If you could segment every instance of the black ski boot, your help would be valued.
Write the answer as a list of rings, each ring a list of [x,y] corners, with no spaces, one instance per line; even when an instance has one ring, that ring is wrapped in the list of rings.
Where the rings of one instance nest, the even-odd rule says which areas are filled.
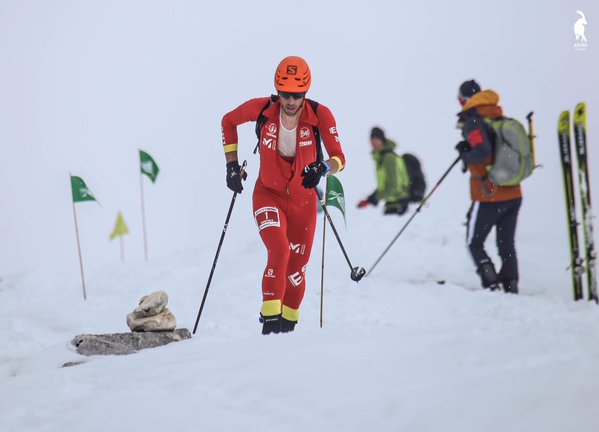
[[[281,333],[286,333],[294,331],[295,326],[297,323],[297,321],[291,321],[284,318],[282,318],[281,323]]]
[[[262,335],[277,334],[281,332],[281,314],[273,316],[266,316],[260,315],[260,321],[263,325],[262,330]]]
[[[502,283],[504,291],[507,293],[516,294],[518,294],[518,280],[504,280]]]
[[[492,291],[499,290],[500,286],[498,276],[495,270],[493,263],[489,261],[481,263],[476,273],[480,276],[483,288],[488,289]]]

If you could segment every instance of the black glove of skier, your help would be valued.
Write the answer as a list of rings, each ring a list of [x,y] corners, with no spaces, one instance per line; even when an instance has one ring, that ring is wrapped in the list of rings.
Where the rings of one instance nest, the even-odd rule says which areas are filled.
[[[463,140],[458,143],[455,147],[455,148],[458,152],[462,160],[462,172],[466,172],[468,168],[468,164],[467,163],[464,159],[464,155],[472,150],[471,146],[467,141]]]
[[[238,161],[233,161],[226,164],[227,172],[226,178],[227,187],[234,192],[241,193],[243,190],[241,171],[241,168]],[[245,171],[243,174],[243,179],[247,178]]]
[[[465,153],[467,153],[472,150],[472,148],[468,142],[464,140],[458,143],[455,147],[455,148],[456,149],[462,158]]]
[[[365,199],[361,200],[358,204],[358,208],[364,208],[368,206],[368,205],[377,206],[378,202],[377,191],[375,190],[374,192]]]
[[[330,170],[329,164],[325,161],[318,161],[310,164],[304,167],[302,174],[301,174],[303,178],[302,182],[302,186],[307,189],[315,188],[318,184],[321,177],[325,176]]]
[[[386,202],[384,208],[384,215],[402,215],[407,211],[408,205],[408,201],[402,200],[403,201],[393,202]]]
[[[367,197],[367,201],[370,205],[377,206],[379,201],[378,199],[377,190],[375,190],[372,194]]]

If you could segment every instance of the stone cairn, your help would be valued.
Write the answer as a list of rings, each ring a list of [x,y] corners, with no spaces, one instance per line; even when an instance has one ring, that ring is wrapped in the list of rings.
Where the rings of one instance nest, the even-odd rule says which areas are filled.
[[[71,342],[78,354],[89,356],[96,355],[120,355],[131,354],[143,349],[156,347],[173,342],[191,338],[191,334],[188,329],[176,329],[176,318],[166,306],[168,302],[168,294],[163,291],[157,291],[146,296],[142,297],[134,311],[127,315],[127,324],[132,331],[128,333],[105,334],[99,335],[86,334],[76,336]]]
[[[145,332],[152,331],[172,331],[177,327],[176,318],[166,306],[168,303],[168,296],[166,292],[162,291],[157,291],[141,298],[139,305],[134,311],[127,316],[127,324],[132,331],[141,331]]]

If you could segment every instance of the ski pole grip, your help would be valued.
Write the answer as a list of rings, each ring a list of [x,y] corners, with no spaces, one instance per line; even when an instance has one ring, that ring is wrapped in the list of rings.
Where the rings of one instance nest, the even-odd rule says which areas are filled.
[[[240,174],[241,178],[245,181],[247,178],[247,174],[246,170],[247,164],[247,160],[244,160],[241,167]]]

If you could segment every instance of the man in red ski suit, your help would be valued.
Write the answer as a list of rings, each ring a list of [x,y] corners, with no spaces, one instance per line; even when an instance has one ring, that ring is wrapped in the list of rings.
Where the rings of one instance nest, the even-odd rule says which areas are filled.
[[[306,269],[309,259],[316,227],[317,203],[316,187],[321,177],[338,172],[344,168],[345,160],[338,137],[335,119],[327,107],[306,100],[305,96],[311,84],[311,73],[308,65],[302,58],[293,56],[282,60],[275,73],[275,86],[279,97],[251,99],[224,116],[222,120],[223,145],[227,163],[227,187],[240,194],[243,189],[237,152],[238,141],[237,126],[250,121],[259,121],[260,172],[253,192],[253,211],[259,233],[267,250],[268,258],[262,281],[263,304],[261,310],[262,334],[267,334],[293,331],[299,318],[299,310],[306,288]],[[319,131],[330,159],[320,160],[317,149],[320,145],[315,134],[315,127]]]

